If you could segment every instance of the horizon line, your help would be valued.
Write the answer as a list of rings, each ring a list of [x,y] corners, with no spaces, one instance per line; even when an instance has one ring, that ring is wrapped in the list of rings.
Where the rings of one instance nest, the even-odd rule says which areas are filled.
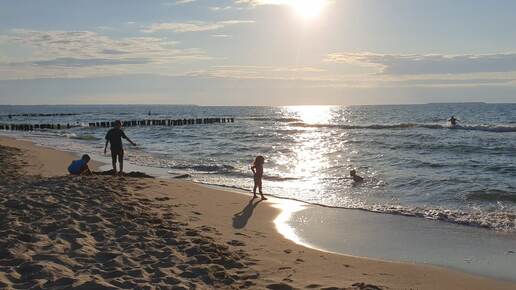
[[[0,104],[0,106],[12,106],[10,107],[19,106],[181,106],[214,107],[281,107],[304,106],[388,106],[411,105],[453,104],[516,104],[516,100],[513,102],[490,102],[480,101],[458,102],[432,102],[410,103],[390,103],[368,104],[298,104],[269,105],[213,105],[191,104],[158,103],[125,103],[127,104],[119,103],[99,103],[77,104],[70,103],[56,104]]]

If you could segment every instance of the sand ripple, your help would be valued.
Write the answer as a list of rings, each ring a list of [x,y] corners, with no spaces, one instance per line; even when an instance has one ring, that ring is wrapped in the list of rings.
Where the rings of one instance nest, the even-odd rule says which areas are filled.
[[[19,158],[14,158],[20,153],[15,149],[1,147],[0,153],[0,201],[0,289],[182,289],[247,288],[255,284],[251,281],[259,277],[248,265],[252,264],[245,253],[225,244],[216,241],[204,233],[209,227],[196,228],[177,220],[172,206],[143,198],[135,198],[128,189],[131,184],[138,183],[137,179],[123,179],[106,176],[80,177],[58,177],[46,178],[26,176],[18,173],[22,164]]]

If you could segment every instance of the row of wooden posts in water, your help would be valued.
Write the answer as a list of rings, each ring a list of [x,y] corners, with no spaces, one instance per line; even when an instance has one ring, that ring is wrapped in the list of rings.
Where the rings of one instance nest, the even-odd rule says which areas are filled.
[[[13,117],[43,117],[62,116],[71,116],[80,115],[77,113],[22,113],[18,114],[10,114],[6,116],[10,119]]]
[[[229,118],[207,118],[185,119],[165,119],[143,120],[122,121],[124,127],[151,126],[177,126],[201,124],[231,123],[234,123],[234,117]],[[75,127],[80,127],[81,125],[67,123],[69,124],[0,124],[0,130],[23,131],[45,130],[49,130],[56,129],[54,130],[69,129]],[[89,122],[87,127],[93,127],[106,128],[114,126],[114,122]]]
[[[204,124],[227,123],[234,123],[234,118],[208,118],[186,119],[168,119],[146,120],[122,121],[124,127],[149,126],[180,126],[185,125]],[[94,122],[88,123],[89,127],[102,127],[102,128],[114,126],[114,122]]]

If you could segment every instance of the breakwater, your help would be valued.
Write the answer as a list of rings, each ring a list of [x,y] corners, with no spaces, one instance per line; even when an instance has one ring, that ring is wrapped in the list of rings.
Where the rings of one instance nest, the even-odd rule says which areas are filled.
[[[212,117],[208,118],[195,118],[173,119],[156,119],[130,120],[122,121],[124,127],[151,126],[178,126],[191,125],[210,124],[233,123],[235,119],[232,117]],[[76,123],[72,124],[69,123],[65,124],[35,124],[23,123],[19,124],[9,123],[0,124],[0,130],[21,131],[48,130],[57,130],[68,129],[76,127],[93,127],[105,128],[114,126],[114,121],[101,121],[97,122],[89,122],[80,124]]]

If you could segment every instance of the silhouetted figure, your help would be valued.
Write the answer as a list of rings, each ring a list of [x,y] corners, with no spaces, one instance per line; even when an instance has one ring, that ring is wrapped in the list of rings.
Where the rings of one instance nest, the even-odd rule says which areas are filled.
[[[452,126],[456,126],[458,121],[460,121],[453,116],[450,116],[452,117],[448,120]]]
[[[351,170],[350,173],[350,175],[354,182],[362,182],[365,180],[362,177],[356,174],[356,170]]]
[[[253,194],[254,194],[253,198],[257,198],[256,191],[258,189],[261,196],[261,199],[266,200],[267,198],[263,195],[262,188],[263,168],[263,167],[265,160],[263,156],[257,156],[254,161],[251,167],[251,169],[254,175],[254,183]]]
[[[258,200],[258,201],[254,203],[255,198],[253,197],[244,208],[239,212],[234,214],[233,219],[233,227],[237,229],[240,229],[245,227],[248,221],[251,217],[253,213],[254,209],[262,200]]]
[[[92,173],[88,167],[88,163],[91,159],[89,155],[85,154],[86,155],[83,155],[81,159],[72,161],[68,168],[70,175],[91,175]]]
[[[123,160],[124,152],[122,144],[122,138],[123,138],[130,142],[133,146],[137,145],[127,137],[121,128],[122,124],[120,120],[116,120],[113,128],[109,130],[105,136],[106,142],[104,150],[104,154],[106,154],[107,146],[109,142],[110,144],[111,153],[113,169],[113,174],[117,176],[116,164],[117,158],[120,165],[120,169],[119,174],[122,175],[123,173]]]
[[[148,111],[148,112],[149,117],[150,116],[152,115],[151,110]]]
[[[8,116],[9,119],[12,119],[12,115],[10,113]]]

